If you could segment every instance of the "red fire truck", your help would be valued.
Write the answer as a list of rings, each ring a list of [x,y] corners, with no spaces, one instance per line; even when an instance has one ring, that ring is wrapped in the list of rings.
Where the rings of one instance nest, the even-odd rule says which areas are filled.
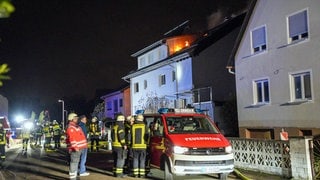
[[[158,168],[164,171],[164,179],[168,180],[173,179],[173,174],[178,175],[213,174],[219,174],[220,179],[226,179],[229,173],[233,172],[234,166],[234,157],[230,143],[220,132],[213,122],[208,116],[201,113],[197,113],[194,109],[175,109],[161,108],[158,113],[152,114],[143,114],[145,121],[150,128],[150,166],[153,168]]]

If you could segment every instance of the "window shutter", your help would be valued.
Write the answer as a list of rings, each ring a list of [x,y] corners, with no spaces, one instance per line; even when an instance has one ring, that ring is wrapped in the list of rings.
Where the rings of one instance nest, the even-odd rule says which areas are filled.
[[[304,11],[302,12],[289,17],[289,34],[290,38],[291,38],[298,35],[305,33],[308,31],[307,16],[307,11]]]

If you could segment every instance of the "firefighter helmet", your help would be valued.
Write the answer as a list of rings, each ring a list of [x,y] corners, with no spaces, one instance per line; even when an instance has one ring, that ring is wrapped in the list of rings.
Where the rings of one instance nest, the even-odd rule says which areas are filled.
[[[125,119],[126,118],[122,115],[120,115],[117,117],[117,121],[124,121]]]
[[[139,121],[143,121],[144,118],[143,115],[139,114],[139,116],[138,114],[136,120]]]
[[[94,123],[97,121],[97,117],[93,117],[92,120],[93,124]]]
[[[68,120],[70,121],[74,119],[76,116],[77,118],[77,114],[73,113],[70,113],[68,116]]]

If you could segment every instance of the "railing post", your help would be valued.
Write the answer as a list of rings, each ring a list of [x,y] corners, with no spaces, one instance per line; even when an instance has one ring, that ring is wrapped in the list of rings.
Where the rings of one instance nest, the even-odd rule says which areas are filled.
[[[289,138],[290,144],[290,155],[291,163],[292,179],[307,180],[312,180],[312,169],[310,152],[310,148],[309,143],[313,141],[311,136],[305,136],[303,137],[291,137]]]

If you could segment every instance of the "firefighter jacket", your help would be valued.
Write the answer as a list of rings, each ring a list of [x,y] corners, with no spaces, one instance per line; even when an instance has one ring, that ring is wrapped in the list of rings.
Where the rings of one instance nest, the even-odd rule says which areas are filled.
[[[29,139],[31,134],[31,130],[27,128],[22,128],[21,135],[23,140],[24,139]]]
[[[93,137],[99,137],[101,133],[100,131],[100,127],[99,127],[98,123],[90,123],[89,128],[90,136]]]
[[[126,121],[124,127],[125,125],[125,140],[127,145],[131,144],[131,124],[130,124],[127,122]]]
[[[5,145],[6,143],[6,131],[2,128],[0,128],[0,145]]]
[[[61,128],[59,124],[54,124],[52,128],[53,132],[53,135],[56,136],[62,135],[61,134]]]
[[[130,147],[133,149],[146,149],[147,147],[148,133],[148,129],[144,123],[144,122],[137,121],[136,123],[131,126],[131,142]]]
[[[52,127],[49,126],[51,125],[45,125],[43,128],[43,132],[46,138],[52,137]]]
[[[44,135],[43,134],[43,130],[41,125],[37,125],[37,126],[35,130],[35,135],[40,136]]]
[[[121,148],[126,145],[125,138],[125,132],[124,125],[118,122],[116,122],[116,123],[113,127],[111,134],[112,142],[112,147],[117,148]]]
[[[70,122],[66,131],[66,140],[67,146],[70,152],[71,151],[78,151],[82,149],[84,149],[88,147],[87,142],[87,140],[80,126],[79,126],[75,123],[74,122]]]

